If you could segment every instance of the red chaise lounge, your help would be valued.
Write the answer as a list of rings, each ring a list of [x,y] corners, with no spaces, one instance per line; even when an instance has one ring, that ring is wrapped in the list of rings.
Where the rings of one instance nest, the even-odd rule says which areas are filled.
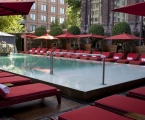
[[[63,56],[67,53],[60,53],[63,52],[67,52],[69,50],[63,50],[59,53],[54,54],[55,57],[65,57]]]
[[[15,74],[7,72],[0,72],[0,78],[12,76],[15,76]]]
[[[136,53],[128,53],[127,57],[125,58],[127,59],[120,59],[115,62],[118,63],[125,63],[126,64],[130,62],[130,61],[134,61],[138,58],[138,54]]]
[[[41,50],[41,48],[37,48],[35,51],[30,53],[31,54],[36,54],[40,52]]]
[[[37,48],[32,48],[28,51],[24,51],[25,54],[29,54],[35,51],[36,49]]]
[[[145,119],[145,101],[137,99],[124,96],[118,95],[113,95],[105,98],[103,98],[99,100],[95,101],[95,106],[111,111],[125,116],[130,114],[131,113],[132,115],[135,114],[143,115]]]
[[[110,62],[114,62],[118,60],[123,58],[123,54],[121,53],[115,53],[112,58],[106,58],[105,61]]]
[[[93,106],[88,106],[81,108],[74,110],[73,110],[69,112],[64,113],[58,116],[58,120],[132,120],[129,118],[127,118],[116,114],[100,108]]]
[[[89,56],[87,55],[82,55],[81,54],[80,59],[87,60],[89,59]],[[85,51],[82,53],[89,54],[90,54],[90,51]]]
[[[99,56],[93,56],[88,59],[90,60],[101,61],[103,59]],[[103,55],[107,58],[109,58],[111,54],[110,52],[102,52],[102,56]]]
[[[14,85],[14,86],[21,85],[28,84],[32,83],[30,79],[25,77],[19,76],[12,76],[8,77],[4,77],[0,78],[0,84],[6,84],[10,83]]]
[[[135,98],[143,100],[145,100],[145,87],[140,87],[135,89],[134,89],[127,92],[126,95],[126,96]]]
[[[139,60],[134,61],[130,61],[129,64],[140,65],[145,65],[145,54],[141,54],[140,58],[139,59]]]
[[[81,54],[82,53],[85,51],[81,50],[77,50],[76,53],[81,53],[79,54],[73,54],[72,53],[71,58],[75,58],[76,59],[80,58]]]
[[[0,88],[0,108],[5,107],[16,104],[29,101],[43,98],[51,96],[55,96],[56,94],[58,102],[60,105],[61,103],[61,93],[57,88],[44,84],[40,83],[36,83],[34,84],[29,84],[20,86],[10,87],[10,92],[9,94],[5,94]]]
[[[39,55],[43,55],[43,53],[46,53],[47,49],[48,48],[43,48],[40,50],[41,51],[36,54]]]
[[[68,50],[69,53],[66,53],[64,56],[64,58],[70,58],[72,54],[70,53],[74,53],[74,50]]]

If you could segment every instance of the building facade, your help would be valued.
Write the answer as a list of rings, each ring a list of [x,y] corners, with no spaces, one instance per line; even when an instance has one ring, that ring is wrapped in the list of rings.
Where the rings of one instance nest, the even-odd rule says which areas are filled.
[[[64,22],[66,19],[66,13],[65,15],[66,11],[67,5],[64,1],[65,0],[35,0],[35,2],[31,8],[30,12],[28,13],[30,14],[25,16],[25,22],[24,20],[25,28],[26,32],[30,32],[35,31],[36,28],[42,26],[46,28],[48,30],[50,29],[50,25],[53,20],[54,22],[56,18],[57,18],[60,24]]]
[[[143,31],[143,24],[141,23],[144,23],[142,17],[128,14],[116,12],[110,11],[113,9],[118,8],[129,5],[145,1],[145,0],[82,0],[82,13],[81,12],[82,19],[81,17],[82,22],[81,27],[82,31],[83,31],[87,32],[90,25],[95,24],[99,24],[103,25],[103,26],[105,30],[105,34],[107,35],[111,35],[111,32],[113,25],[119,22],[124,22],[122,21],[129,23],[131,28],[132,33],[135,34],[136,32],[140,32],[140,36],[142,36],[142,32],[140,31]],[[83,13],[84,10],[86,13],[87,14]]]

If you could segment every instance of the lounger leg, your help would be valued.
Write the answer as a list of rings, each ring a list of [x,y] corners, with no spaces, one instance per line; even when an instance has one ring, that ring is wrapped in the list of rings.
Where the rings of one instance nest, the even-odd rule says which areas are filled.
[[[56,95],[58,103],[59,104],[61,104],[61,92],[62,91],[58,90],[57,91],[58,94]]]

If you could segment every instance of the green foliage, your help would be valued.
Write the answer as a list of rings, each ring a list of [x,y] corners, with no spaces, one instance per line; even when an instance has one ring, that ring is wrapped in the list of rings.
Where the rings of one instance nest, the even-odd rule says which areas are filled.
[[[13,33],[19,33],[24,32],[24,27],[25,26],[21,25],[21,23],[23,19],[24,18],[20,15],[17,15],[13,16],[0,16],[0,31],[4,32]]]
[[[94,25],[90,26],[89,31],[89,33],[101,35],[104,35],[104,29],[102,25],[96,24],[92,24]]]
[[[34,34],[37,36],[41,36],[47,33],[46,28],[42,27],[38,27],[37,29],[36,27]]]
[[[112,35],[115,35],[125,33],[131,34],[131,30],[129,24],[125,22],[121,22],[116,24],[113,26],[112,33]]]
[[[49,34],[53,36],[57,36],[58,35],[63,34],[63,31],[61,27],[59,26],[55,26],[57,27],[53,27],[50,31]]]
[[[69,27],[67,31],[72,34],[76,35],[80,34],[80,30],[78,26],[73,26]]]
[[[22,50],[22,46],[21,41],[22,43],[21,38],[21,34],[18,33],[13,35],[17,36],[16,37],[16,44],[17,50]]]
[[[77,0],[65,0],[65,2],[67,2],[69,7],[67,8],[66,12],[68,25],[70,26],[73,25],[80,26],[81,17],[80,13],[81,9],[81,1]]]
[[[56,18],[54,22],[53,20],[50,25],[50,29],[54,28],[55,27],[60,26],[58,20],[58,18]]]
[[[68,23],[69,22],[65,21],[61,24],[60,25],[62,29],[64,29],[68,28]]]

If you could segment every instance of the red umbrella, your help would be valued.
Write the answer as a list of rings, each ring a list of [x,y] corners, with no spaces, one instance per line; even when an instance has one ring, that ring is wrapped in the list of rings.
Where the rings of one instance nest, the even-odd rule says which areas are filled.
[[[111,39],[112,40],[122,40],[124,42],[128,40],[137,40],[144,39],[133,35],[132,35],[124,33],[122,34],[121,34],[113,36],[106,38],[104,39],[109,40]],[[125,49],[125,45],[124,43],[124,47]],[[125,53],[125,51],[122,52]]]
[[[109,40],[107,39],[111,40],[109,39],[116,40],[125,40],[123,41],[128,40],[137,40],[144,39],[133,35],[132,35],[124,33],[122,34],[121,34],[109,37],[105,38],[105,39]]]
[[[8,0],[0,0],[0,16],[11,15],[28,15],[29,11],[30,11],[31,7],[35,1],[33,0],[34,1],[30,0],[24,0],[26,1],[22,0],[21,1],[19,0],[20,1]]]
[[[66,34],[62,34],[54,37],[58,38],[80,38],[78,36],[68,33],[64,33]]]
[[[105,38],[105,36],[103,36],[95,34],[84,34],[80,35],[75,35],[81,38],[85,38],[89,37],[96,38]]]
[[[39,37],[32,34],[24,34],[26,35],[21,35],[22,38],[33,38],[31,39],[35,38]]]
[[[55,37],[48,34],[45,34],[45,35],[35,38],[36,39],[43,39],[50,40],[59,39]]]
[[[111,11],[120,12],[136,15],[143,16],[145,16],[145,2],[140,2],[142,3],[139,3],[127,6],[119,8],[113,10]]]

